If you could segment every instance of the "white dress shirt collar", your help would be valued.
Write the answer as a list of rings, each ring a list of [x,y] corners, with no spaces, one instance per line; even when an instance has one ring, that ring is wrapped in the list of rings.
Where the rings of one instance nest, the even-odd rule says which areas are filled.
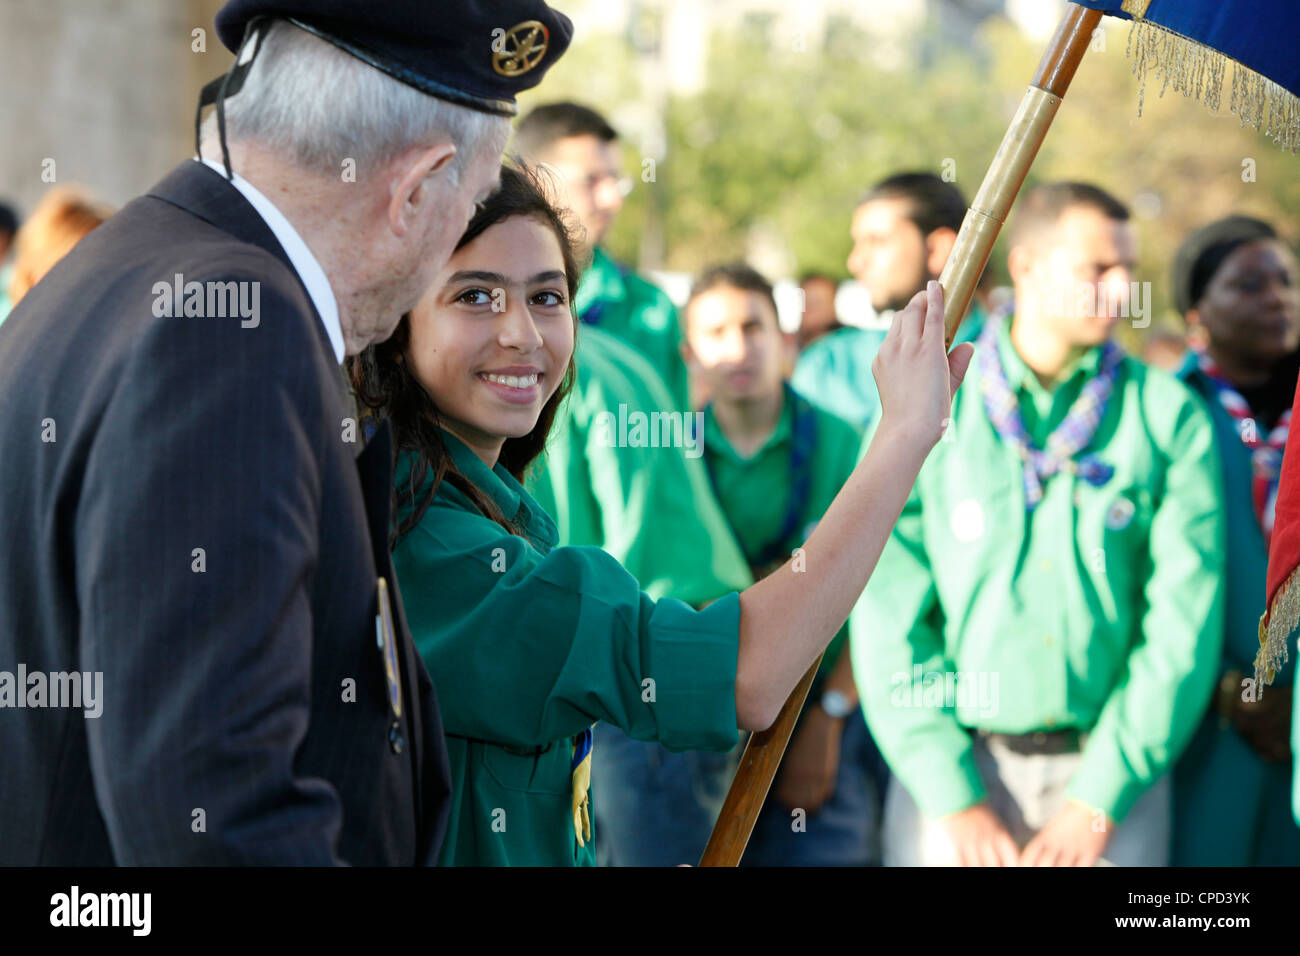
[[[235,173],[232,184],[249,202],[265,222],[283,248],[293,267],[302,281],[319,315],[333,347],[338,362],[342,365],[345,355],[345,347],[337,302],[325,272],[300,235],[289,221],[268,198],[247,180]],[[201,159],[203,163],[226,178],[224,166],[208,159]]]

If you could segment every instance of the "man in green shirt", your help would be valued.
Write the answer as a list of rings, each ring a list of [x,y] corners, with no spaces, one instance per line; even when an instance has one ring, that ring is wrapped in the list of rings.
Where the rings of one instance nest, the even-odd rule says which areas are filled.
[[[846,263],[849,271],[870,293],[873,309],[886,316],[903,308],[915,294],[924,290],[928,281],[940,277],[966,212],[966,203],[956,186],[929,172],[906,172],[890,176],[874,186],[859,203],[851,222],[853,247]],[[819,405],[864,429],[880,414],[879,397],[871,366],[885,336],[885,328],[866,329],[848,326],[820,337],[800,353],[792,380],[794,387]],[[983,324],[983,309],[977,302],[960,328],[956,342],[973,340]]]
[[[799,549],[854,469],[862,437],[854,426],[814,406],[790,387],[784,376],[785,347],[771,285],[747,264],[734,264],[709,268],[698,278],[685,309],[685,360],[694,380],[701,382],[712,399],[704,411],[704,455],[714,489],[757,580],[801,553]],[[758,865],[878,865],[881,786],[875,775],[881,762],[858,705],[849,655],[840,653],[848,634],[845,626],[827,648],[820,671],[745,854],[746,862]]]
[[[557,204],[568,209],[582,227],[582,253],[591,257],[574,300],[575,309],[584,326],[597,326],[634,348],[662,378],[673,400],[673,409],[689,408],[687,374],[679,354],[680,332],[675,308],[666,294],[626,266],[618,264],[600,247],[620,209],[632,183],[621,172],[621,149],[616,132],[600,114],[580,104],[564,102],[538,106],[518,123],[513,149],[527,162],[544,165],[557,176]]]
[[[954,402],[950,432],[926,463],[850,624],[854,668],[870,726],[896,777],[885,802],[885,863],[1086,865],[1098,862],[1160,866],[1169,857],[1169,770],[1190,739],[1214,683],[1222,648],[1224,552],[1222,489],[1212,424],[1201,402],[1177,380],[1125,356],[1110,342],[1114,324],[1127,312],[1136,243],[1126,208],[1097,187],[1061,182],[1038,187],[1022,197],[1010,235],[1009,270],[1015,284],[1016,308],[1010,323],[990,322],[978,340],[972,378]]]

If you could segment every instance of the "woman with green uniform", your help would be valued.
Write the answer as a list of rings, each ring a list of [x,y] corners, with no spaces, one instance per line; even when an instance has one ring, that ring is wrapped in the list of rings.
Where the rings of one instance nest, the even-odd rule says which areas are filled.
[[[1225,636],[1218,689],[1174,772],[1172,865],[1300,865],[1300,830],[1290,824],[1292,671],[1284,669],[1262,695],[1249,687],[1258,640],[1258,621],[1264,602],[1269,538],[1283,450],[1286,444],[1297,373],[1296,352],[1300,342],[1300,279],[1295,256],[1266,222],[1236,215],[1205,226],[1184,240],[1174,260],[1173,294],[1192,331],[1195,344],[1177,375],[1203,397],[1214,422],[1224,482],[1227,538]]]
[[[944,354],[941,293],[936,282],[899,314],[875,366],[884,412],[876,440],[807,542],[798,568],[789,563],[742,593],[731,593],[699,611],[671,598],[652,600],[614,558],[596,547],[554,547],[556,526],[519,483],[527,467],[544,449],[552,421],[572,382],[575,321],[571,305],[579,272],[567,228],[529,173],[505,166],[499,191],[479,207],[451,259],[390,340],[365,351],[352,365],[358,397],[372,412],[391,417],[398,448],[395,488],[398,519],[394,556],[410,630],[437,685],[452,768],[451,818],[439,862],[454,865],[590,865],[593,861],[587,788],[591,725],[603,720],[640,739],[657,740],[674,749],[728,749],[738,730],[767,728],[797,681],[842,625],[871,572],[923,461],[941,435],[954,390],[970,361],[969,346]]]

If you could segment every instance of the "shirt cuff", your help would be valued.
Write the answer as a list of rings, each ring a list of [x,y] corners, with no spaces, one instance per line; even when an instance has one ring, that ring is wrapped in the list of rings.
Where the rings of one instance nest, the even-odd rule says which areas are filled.
[[[1086,745],[1083,759],[1067,789],[1067,796],[1103,811],[1116,823],[1121,822],[1150,783],[1135,776],[1112,742],[1093,736]]]
[[[642,683],[642,694],[655,716],[659,742],[671,751],[698,749],[725,751],[735,747],[738,737],[735,703],[735,687],[738,659],[740,606],[739,593],[729,593],[700,611],[669,597],[657,601],[648,622],[648,667],[645,675],[653,684]]]
[[[973,747],[968,743],[958,754],[941,747],[917,747],[899,774],[925,818],[934,819],[962,811],[985,799],[987,794],[975,760]]]

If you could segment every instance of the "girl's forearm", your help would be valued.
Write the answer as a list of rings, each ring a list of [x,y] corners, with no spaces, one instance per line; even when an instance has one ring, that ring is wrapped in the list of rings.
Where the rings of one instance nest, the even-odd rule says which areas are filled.
[[[932,444],[919,439],[920,430],[892,423],[884,417],[864,457],[827,510],[803,548],[802,560],[789,563],[741,593],[739,648],[735,696],[738,726],[758,731],[770,725],[795,684],[844,623],[871,575]]]

